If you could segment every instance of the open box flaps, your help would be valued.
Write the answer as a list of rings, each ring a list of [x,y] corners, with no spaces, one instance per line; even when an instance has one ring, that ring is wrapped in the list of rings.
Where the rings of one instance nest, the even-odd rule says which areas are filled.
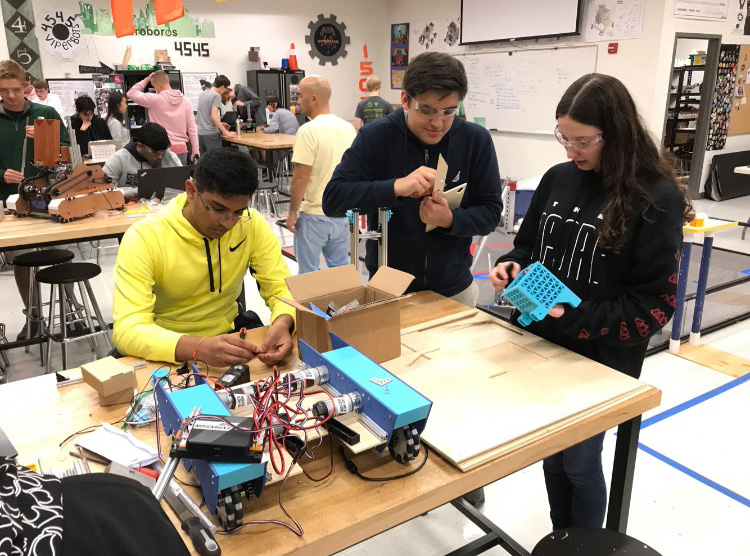
[[[367,285],[363,284],[359,274],[352,264],[287,278],[286,282],[294,299],[277,298],[297,309],[297,336],[321,352],[330,350],[330,332],[336,333],[376,362],[382,362],[399,356],[401,348],[400,341],[400,313],[399,300],[413,280],[413,276],[398,270],[387,267],[381,267]],[[356,299],[360,305],[333,317],[326,318],[310,308],[311,302],[321,311],[325,311],[331,302],[340,307]]]
[[[338,267],[330,268],[308,273],[287,277],[285,281],[294,299],[298,301],[305,301],[315,298],[331,295],[346,290],[364,286],[359,274],[353,265],[344,265]]]
[[[386,266],[381,266],[367,284],[368,287],[374,288],[382,292],[387,293],[395,297],[402,296],[414,279],[414,276],[405,272]]]

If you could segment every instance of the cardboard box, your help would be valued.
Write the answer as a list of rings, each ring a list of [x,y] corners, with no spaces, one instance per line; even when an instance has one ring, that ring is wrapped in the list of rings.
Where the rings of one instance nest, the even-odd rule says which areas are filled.
[[[134,372],[132,368],[123,364],[113,357],[109,356],[99,360],[81,365],[82,377],[84,381],[97,391],[101,398],[109,398],[117,394],[124,392],[128,392],[132,399],[132,392],[136,385],[136,381]]]
[[[358,272],[352,264],[286,278],[287,285],[294,299],[278,298],[297,309],[297,336],[320,352],[331,351],[329,332],[334,332],[377,363],[399,357],[401,352],[400,333],[400,310],[398,302],[415,277],[409,274],[389,267],[381,267],[367,284],[363,284]],[[310,309],[310,303],[325,311],[331,301],[339,307],[348,303],[354,299],[361,303],[359,307],[327,319]]]
[[[99,405],[103,407],[112,405],[125,404],[125,403],[130,404],[133,400],[136,393],[135,389],[128,389],[116,393],[109,396],[105,396],[99,395]]]

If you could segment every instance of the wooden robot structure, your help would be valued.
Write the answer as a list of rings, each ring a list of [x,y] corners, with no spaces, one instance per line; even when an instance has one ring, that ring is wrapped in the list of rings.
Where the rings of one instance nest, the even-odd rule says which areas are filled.
[[[75,134],[71,133],[71,148],[60,147],[60,121],[55,119],[37,119],[34,123],[34,165],[38,170],[37,175],[25,178],[19,185],[18,194],[9,196],[6,203],[12,214],[18,216],[26,216],[32,213],[46,213],[56,217],[61,222],[86,217],[103,210],[123,209],[125,203],[124,196],[98,165],[87,166],[81,162],[81,156],[75,141]],[[24,143],[22,160],[26,159],[26,143]]]

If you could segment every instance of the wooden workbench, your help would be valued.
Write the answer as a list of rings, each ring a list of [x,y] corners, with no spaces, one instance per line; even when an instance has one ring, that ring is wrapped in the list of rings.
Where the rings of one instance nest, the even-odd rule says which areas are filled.
[[[624,531],[626,527],[640,415],[659,404],[660,391],[651,387],[637,397],[592,413],[587,417],[539,438],[534,442],[466,472],[460,471],[432,451],[423,470],[405,479],[381,483],[364,482],[347,471],[338,452],[334,451],[334,468],[331,477],[317,484],[302,475],[292,477],[283,488],[282,499],[287,510],[301,522],[306,534],[299,538],[286,529],[272,525],[249,525],[232,535],[217,537],[225,556],[251,553],[263,556],[296,555],[329,555],[449,502],[465,493],[508,475],[595,434],[620,424],[610,498],[608,527]],[[0,424],[19,450],[19,463],[40,461],[43,467],[60,465],[74,444],[68,443],[60,450],[57,445],[69,435],[87,426],[123,418],[126,406],[98,407],[96,393],[85,384],[76,384],[57,389],[52,375],[0,386]],[[402,301],[402,329],[465,310],[464,306],[431,292],[421,292]],[[260,499],[246,504],[245,519],[286,519],[278,506],[280,483],[268,486]],[[403,473],[405,468],[386,455],[382,456],[373,450],[355,457],[361,473],[377,476],[385,476]],[[314,477],[320,477],[328,471],[329,440],[316,451],[316,460],[303,462],[304,469]],[[132,430],[143,440],[155,446],[155,427],[151,426]],[[268,374],[268,368],[256,360],[250,363],[253,379]],[[152,365],[137,372],[139,388],[146,383]],[[248,336],[249,341],[261,341],[265,329],[257,329]],[[296,368],[296,352],[279,370]],[[394,553],[406,553],[405,549],[394,548]],[[174,514],[167,508],[166,513],[174,520]],[[197,490],[186,487],[197,498]],[[421,462],[421,454],[413,464]]]
[[[32,215],[24,217],[18,217],[7,215],[0,222],[0,249],[8,249],[24,247],[39,247],[86,241],[90,241],[115,237],[120,238],[133,223],[150,213],[126,216],[123,212],[119,214],[99,217],[95,216],[79,219],[66,223],[60,223],[52,217],[47,215]]]
[[[296,136],[287,134],[275,133],[264,133],[260,131],[243,133],[238,137],[230,137],[222,136],[222,140],[232,143],[249,147],[267,150],[290,149],[294,147]]]

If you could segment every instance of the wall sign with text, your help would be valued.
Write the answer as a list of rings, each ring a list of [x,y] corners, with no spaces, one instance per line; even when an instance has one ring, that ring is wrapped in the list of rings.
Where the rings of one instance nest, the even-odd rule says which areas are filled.
[[[71,54],[83,45],[83,22],[77,13],[57,7],[45,9],[38,13],[36,17],[38,23],[35,30],[39,41],[44,49],[52,54],[62,54],[64,57]]]
[[[174,46],[175,50],[179,55],[189,57],[195,56],[200,57],[210,57],[209,43],[205,42],[200,43],[188,41],[175,41]]]

